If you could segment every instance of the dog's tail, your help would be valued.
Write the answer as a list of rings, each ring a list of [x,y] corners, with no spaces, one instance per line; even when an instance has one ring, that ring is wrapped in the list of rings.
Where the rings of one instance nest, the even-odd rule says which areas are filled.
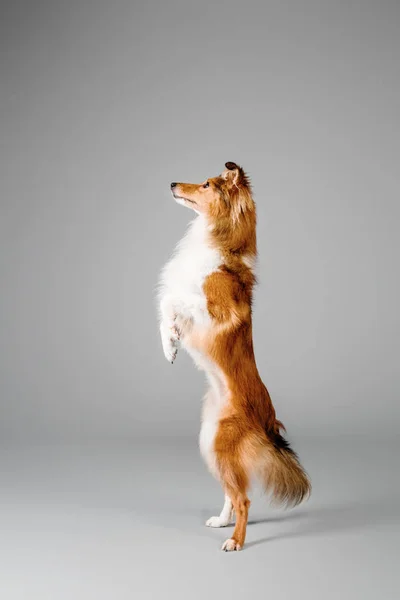
[[[273,431],[266,432],[266,438],[259,453],[258,468],[258,475],[266,491],[270,494],[272,502],[281,505],[288,506],[295,506],[311,495],[311,483],[307,474],[300,463],[298,456],[290,446],[288,442],[281,434],[279,428],[284,429],[280,422],[276,420],[276,426]]]

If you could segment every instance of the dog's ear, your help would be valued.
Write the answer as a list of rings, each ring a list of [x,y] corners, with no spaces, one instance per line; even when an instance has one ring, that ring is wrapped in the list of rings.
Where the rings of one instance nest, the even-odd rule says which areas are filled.
[[[244,173],[241,167],[236,164],[237,163],[231,162],[227,162],[225,165],[225,169],[222,174],[223,178],[232,185],[238,186],[244,178]]]

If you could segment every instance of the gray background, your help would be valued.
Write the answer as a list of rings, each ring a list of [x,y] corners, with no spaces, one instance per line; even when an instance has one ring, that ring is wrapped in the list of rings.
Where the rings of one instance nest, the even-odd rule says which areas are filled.
[[[400,7],[397,1],[200,2],[182,1],[17,1],[0,4],[0,277],[0,393],[3,489],[3,517],[11,535],[4,538],[6,599],[25,597],[17,582],[24,572],[34,595],[60,597],[132,597],[154,548],[168,551],[174,543],[176,563],[155,561],[162,586],[164,573],[173,597],[192,597],[180,566],[192,548],[199,568],[197,590],[210,592],[238,575],[214,550],[227,533],[200,529],[201,521],[219,508],[220,491],[208,478],[195,450],[204,380],[182,352],[173,368],[164,360],[158,335],[154,292],[159,272],[192,215],[172,202],[169,181],[200,181],[221,171],[226,160],[240,162],[252,177],[258,209],[259,281],[254,305],[255,347],[259,368],[275,403],[312,476],[315,496],[301,516],[294,542],[277,532],[277,545],[260,544],[272,531],[265,519],[250,531],[249,551],[240,556],[255,587],[285,599],[295,585],[309,597],[345,597],[337,571],[359,568],[359,578],[346,574],[348,598],[396,598],[387,569],[392,552],[387,540],[398,525],[399,494],[394,495],[395,439],[399,425],[399,205]],[[70,558],[79,548],[94,561],[83,570]],[[144,579],[140,597],[155,597],[156,590]],[[107,587],[105,564],[121,587]],[[139,530],[143,554],[132,555]],[[51,547],[63,553],[56,571]],[[99,506],[115,519],[95,516]],[[262,582],[268,564],[272,566],[268,585]],[[173,521],[172,533],[163,528]]]

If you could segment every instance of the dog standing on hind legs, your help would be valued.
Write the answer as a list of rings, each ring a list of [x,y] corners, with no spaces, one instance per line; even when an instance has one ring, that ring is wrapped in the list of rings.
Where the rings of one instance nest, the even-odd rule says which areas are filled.
[[[285,429],[277,419],[269,394],[259,375],[254,356],[252,336],[252,297],[255,278],[253,271],[257,254],[256,241],[256,212],[249,179],[241,167],[228,161],[222,174],[208,179],[200,184],[171,183],[171,191],[176,202],[192,209],[197,213],[171,259],[163,269],[160,282],[160,332],[165,357],[173,364],[180,346],[185,348],[199,368],[205,371],[210,386],[204,400],[200,438],[200,450],[211,472],[220,481],[225,493],[225,502],[220,515],[212,517],[205,524],[212,527],[228,526],[235,513],[236,521],[232,537],[226,540],[221,548],[226,551],[239,550],[244,546],[250,501],[247,494],[251,477],[255,475],[277,503],[295,506],[311,493],[310,482],[295,453],[281,434]]]

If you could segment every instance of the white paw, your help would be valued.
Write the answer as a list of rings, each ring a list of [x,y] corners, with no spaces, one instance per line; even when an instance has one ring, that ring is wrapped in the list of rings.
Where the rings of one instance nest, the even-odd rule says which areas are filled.
[[[237,541],[231,538],[232,539],[227,539],[224,543],[221,548],[221,550],[226,552],[235,551],[239,551],[243,548],[237,543]]]
[[[160,328],[162,343],[164,354],[167,359],[172,365],[177,355],[179,345],[180,335],[179,331],[175,324],[169,326],[162,323]]]
[[[180,331],[177,325],[175,323],[170,326],[169,331],[170,338],[174,343],[178,343],[180,339]]]
[[[223,519],[222,520],[220,516],[213,516],[206,521],[206,526],[211,527],[217,528],[222,527],[226,527],[230,522],[229,520]]]
[[[166,359],[172,364],[173,364],[176,358],[178,349],[172,345],[168,347],[164,347],[164,354]]]

